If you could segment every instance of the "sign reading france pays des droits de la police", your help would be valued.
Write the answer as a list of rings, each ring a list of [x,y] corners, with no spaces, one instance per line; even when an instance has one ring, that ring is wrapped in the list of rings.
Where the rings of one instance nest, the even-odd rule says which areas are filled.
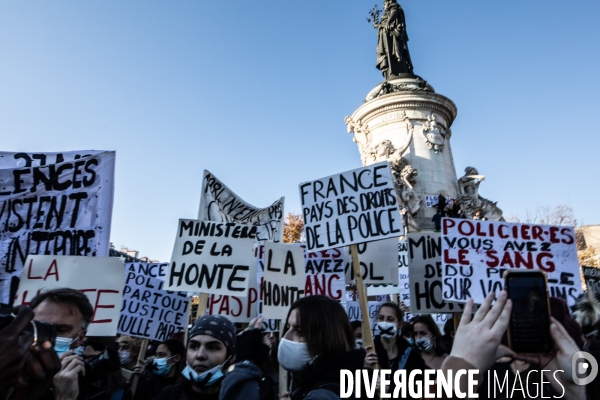
[[[403,228],[389,163],[383,162],[312,181],[306,182],[299,185],[307,247],[309,251],[320,250],[383,239],[390,237],[397,237],[403,234]]]

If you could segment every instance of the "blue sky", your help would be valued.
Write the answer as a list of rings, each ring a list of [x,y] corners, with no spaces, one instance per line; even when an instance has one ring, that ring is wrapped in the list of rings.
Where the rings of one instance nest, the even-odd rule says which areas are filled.
[[[358,151],[343,122],[382,78],[375,66],[376,32],[365,20],[375,1],[146,1],[5,1],[0,3],[0,149],[6,151],[56,151],[96,149],[117,150],[116,188],[111,240],[118,246],[125,245],[155,259],[169,260],[178,218],[196,217],[203,169],[210,170],[249,203],[264,207],[285,194],[287,211],[300,211],[297,184],[361,166]],[[600,137],[596,119],[600,86],[600,49],[599,2],[538,1],[413,0],[400,2],[405,10],[415,72],[458,106],[458,116],[452,127],[452,147],[458,176],[471,164],[487,177],[479,191],[509,214],[533,211],[537,205],[570,204],[584,224],[600,224],[597,205]]]

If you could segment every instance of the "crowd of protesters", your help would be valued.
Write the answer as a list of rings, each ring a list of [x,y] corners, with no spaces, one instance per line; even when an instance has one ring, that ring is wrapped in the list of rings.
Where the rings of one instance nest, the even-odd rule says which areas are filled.
[[[374,346],[363,346],[363,327],[359,321],[350,321],[341,303],[323,296],[307,296],[293,303],[281,332],[261,332],[262,318],[253,319],[245,330],[238,328],[224,316],[206,315],[196,320],[189,330],[186,342],[179,336],[143,349],[140,339],[123,336],[118,338],[86,337],[86,330],[92,319],[93,309],[85,295],[73,289],[57,289],[40,294],[26,307],[22,306],[14,310],[14,316],[2,316],[0,320],[0,399],[112,400],[129,399],[167,400],[248,399],[334,400],[340,398],[340,370],[364,370],[371,375],[374,368],[405,371],[433,369],[442,374],[463,369],[478,369],[479,398],[563,398],[570,400],[599,398],[600,378],[586,385],[576,385],[572,377],[572,359],[576,352],[584,350],[600,358],[600,299],[588,294],[579,299],[572,314],[563,300],[551,298],[552,321],[550,331],[555,347],[551,354],[516,354],[505,343],[512,306],[504,291],[496,296],[490,293],[474,314],[472,300],[466,302],[458,328],[447,322],[443,334],[429,315],[418,315],[406,322],[402,311],[394,301],[380,305],[374,330]],[[536,388],[535,397],[526,397],[532,392],[526,390],[489,397],[486,371],[496,371],[507,377],[508,387],[532,371],[554,376]],[[285,372],[285,390],[280,390],[280,366]],[[353,398],[367,398],[365,390],[360,392]],[[145,359],[139,361],[141,350],[147,350]],[[460,386],[468,384],[461,379]]]

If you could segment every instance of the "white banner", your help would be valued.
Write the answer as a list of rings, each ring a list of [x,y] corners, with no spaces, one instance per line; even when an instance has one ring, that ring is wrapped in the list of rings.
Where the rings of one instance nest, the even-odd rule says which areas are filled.
[[[208,171],[205,169],[203,178],[201,199],[198,219],[221,222],[233,222],[241,224],[249,224],[257,227],[257,241],[268,241],[281,242],[283,239],[284,213],[284,197],[282,197],[268,207],[262,208],[255,207],[247,203],[238,196]]]
[[[65,287],[78,290],[86,294],[94,310],[93,318],[87,332],[87,336],[116,336],[119,317],[119,311],[121,307],[124,282],[124,264],[114,257],[99,257],[30,255],[26,260],[24,269],[14,303],[15,307],[22,304],[27,305],[39,292]]]
[[[115,152],[83,151],[60,153],[18,153],[0,152],[0,303],[9,303],[11,280],[21,275],[26,257],[30,254],[99,256],[108,256],[112,211],[114,184]]]
[[[246,298],[249,286],[250,266],[254,259],[253,248],[257,233],[257,227],[232,223],[220,223],[208,221],[188,220],[180,219],[172,256],[165,281],[165,289],[231,295]]]
[[[187,317],[189,306],[189,300],[186,292],[163,291],[164,280],[169,263],[154,264],[148,263],[126,263],[125,268],[125,283],[123,291],[123,299],[117,333],[139,338],[161,341],[167,340],[173,332],[184,332],[187,322]]]
[[[303,218],[308,250],[315,251],[384,239],[403,235],[403,230],[396,193],[389,165],[386,161],[306,183],[299,184]]]
[[[509,223],[498,221],[469,220],[445,218],[442,221],[443,229],[442,244],[443,258],[441,268],[443,275],[443,299],[459,302],[463,302],[472,297],[476,303],[480,304],[488,292],[493,291],[497,293],[504,287],[503,272],[508,269],[539,270],[547,272],[550,297],[562,297],[569,305],[573,305],[577,296],[582,293],[582,289],[576,245],[575,233],[573,227]]]

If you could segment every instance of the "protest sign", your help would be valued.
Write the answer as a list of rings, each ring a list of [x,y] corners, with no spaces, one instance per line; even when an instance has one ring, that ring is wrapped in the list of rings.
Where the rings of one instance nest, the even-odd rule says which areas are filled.
[[[125,283],[123,291],[123,298],[117,332],[118,334],[147,339],[161,341],[167,340],[172,333],[184,331],[186,326],[189,303],[187,292],[163,291],[164,280],[169,263],[154,264],[150,263],[126,263],[125,268]]]
[[[457,304],[453,304],[444,300],[442,292],[441,247],[441,234],[432,232],[430,233],[410,233],[408,237],[410,292],[410,309],[412,314],[447,312],[457,312],[463,309]]]
[[[247,297],[242,297],[223,295],[218,295],[214,294],[209,297],[208,314],[211,315],[221,315],[227,317],[230,321],[235,322],[245,323],[249,322],[258,315],[258,309],[259,289],[250,286]]]
[[[244,298],[248,293],[250,264],[253,260],[253,248],[257,232],[257,227],[232,223],[221,223],[206,221],[180,219],[172,256],[165,281],[165,289],[190,291],[206,293],[233,295]]]
[[[345,246],[393,237],[398,237],[404,233],[399,212],[397,197],[388,162],[383,162],[305,183],[299,184],[303,218],[308,250],[313,251]]]
[[[378,318],[378,312],[381,305],[387,302],[387,299],[383,298],[381,300],[375,301],[368,301],[368,309],[370,322],[370,326],[374,327],[377,322]],[[346,311],[351,322],[352,321],[357,320],[362,321],[362,315],[359,303],[358,301],[346,301]]]
[[[398,285],[398,239],[395,237],[356,245],[359,257],[363,280],[365,284],[375,284]],[[350,284],[355,282],[352,266],[349,247],[344,249],[346,253],[346,283]]]
[[[509,269],[540,270],[548,274],[549,296],[563,298],[569,305],[573,305],[577,296],[582,292],[574,229],[572,227],[509,223],[502,221],[487,221],[444,218],[442,222],[442,247],[443,257],[441,267],[443,278],[443,296],[445,300],[463,302],[472,297],[476,303],[481,303],[488,292],[493,291],[497,293],[504,287],[503,272]]]
[[[26,257],[30,254],[96,256],[108,256],[112,212],[115,152],[82,151],[63,153],[0,153],[0,303],[9,303],[11,281],[21,275]]]
[[[203,178],[201,199],[198,219],[221,222],[232,222],[257,226],[256,241],[268,241],[281,242],[283,238],[284,214],[284,196],[276,201],[268,207],[264,208],[257,208],[247,203],[238,196],[212,174],[205,169]]]
[[[304,250],[298,246],[281,244],[270,242],[265,242],[264,247],[265,254],[264,271],[264,278],[262,286],[262,314],[265,318],[276,319],[283,319],[287,318],[288,311],[293,302],[299,298],[304,297],[305,278],[304,259]]]
[[[226,317],[233,322],[238,322],[240,323],[249,322],[258,315],[258,309],[260,302],[259,296],[260,290],[260,282],[257,278],[257,271],[258,263],[256,260],[257,246],[254,247],[255,255],[250,265],[249,278],[249,284],[248,295],[245,297],[241,297],[229,295],[220,295],[212,294],[208,300],[208,308],[207,313],[210,315],[221,315]]]
[[[121,307],[124,282],[124,265],[115,257],[54,256],[41,255],[30,255],[26,260],[25,265],[17,293],[14,300],[14,305],[28,305],[39,292],[60,288],[70,288],[78,290],[86,294],[94,310],[92,321],[87,330],[87,336],[115,336],[119,319],[119,311]]]
[[[343,249],[337,248],[314,252],[307,252],[305,243],[300,245],[304,250],[306,279],[304,296],[315,295],[323,295],[331,298],[335,300],[343,300],[343,296],[345,291],[344,266],[345,257]]]
[[[598,268],[582,266],[583,274],[584,278],[587,288],[587,290],[593,293],[600,293],[600,269]]]

